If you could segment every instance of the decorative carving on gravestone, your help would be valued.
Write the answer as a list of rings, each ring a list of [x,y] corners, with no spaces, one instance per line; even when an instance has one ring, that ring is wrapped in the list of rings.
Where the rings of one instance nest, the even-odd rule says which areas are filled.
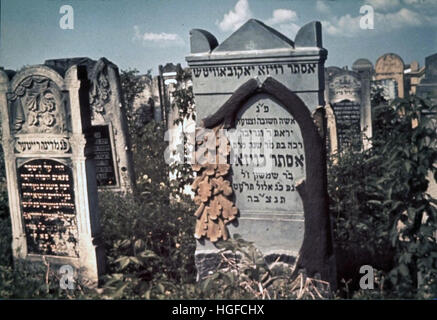
[[[105,106],[110,102],[111,91],[109,82],[108,77],[107,65],[103,63],[97,63],[94,69],[92,82],[89,95],[90,97],[90,105],[92,112],[92,121],[97,123],[104,122]]]
[[[12,244],[14,259],[35,262],[47,261],[55,265],[68,264],[76,268],[81,277],[95,284],[104,270],[104,257],[98,211],[94,163],[90,156],[90,116],[86,97],[87,81],[85,68],[72,66],[62,75],[47,66],[39,65],[24,68],[10,79],[7,74],[0,70],[0,104],[2,119],[3,146],[4,150],[13,239]]]
[[[11,109],[14,111],[12,124],[15,133],[27,134],[32,133],[63,133],[66,129],[65,120],[65,116],[62,112],[61,105],[61,95],[59,89],[51,80],[46,77],[40,76],[27,77],[23,82],[19,84],[15,91],[8,95],[9,102],[15,106]]]
[[[208,31],[196,29],[191,32],[192,55],[186,58],[193,73],[193,89],[196,103],[197,127],[213,134],[223,128],[231,148],[229,156],[230,169],[223,181],[229,181],[232,191],[226,188],[230,200],[235,206],[233,220],[226,224],[214,226],[213,239],[208,239],[208,233],[199,227],[202,236],[197,242],[195,258],[199,279],[216,267],[217,261],[213,258],[218,249],[213,244],[228,235],[239,234],[245,239],[252,242],[263,254],[268,262],[278,261],[290,264],[296,273],[303,268],[311,277],[318,273],[335,288],[336,275],[327,203],[326,161],[324,111],[320,106],[324,105],[324,63],[327,51],[322,47],[320,22],[312,22],[302,27],[298,32],[294,42],[258,20],[251,19],[220,44]],[[201,205],[209,206],[209,195],[214,193],[212,184],[204,184],[205,202],[196,201]],[[196,186],[197,197],[201,198],[199,182]],[[212,138],[210,148],[216,147],[217,141]],[[219,222],[216,207],[213,217]]]
[[[121,95],[121,87],[118,70],[117,66],[104,58],[95,61],[88,58],[73,58],[71,59],[61,59],[47,60],[45,64],[58,70],[62,73],[70,67],[74,65],[78,65],[86,67],[90,83],[90,87],[88,92],[93,134],[95,140],[94,149],[94,154],[96,161],[96,177],[99,190],[109,190],[126,192],[130,192],[134,186],[134,174],[130,142],[128,132],[127,121]]]
[[[362,144],[365,149],[370,147],[369,139],[372,135],[371,109],[370,100],[370,81],[372,66],[365,63],[364,59],[360,59],[353,64],[357,71],[351,71],[334,67],[327,68],[326,73],[327,77],[326,82],[326,89],[325,96],[332,110],[335,117],[336,135],[331,137],[339,140],[335,141],[328,141],[331,146],[338,144],[337,150],[341,151],[354,140],[360,141],[361,134],[363,134],[362,140]]]

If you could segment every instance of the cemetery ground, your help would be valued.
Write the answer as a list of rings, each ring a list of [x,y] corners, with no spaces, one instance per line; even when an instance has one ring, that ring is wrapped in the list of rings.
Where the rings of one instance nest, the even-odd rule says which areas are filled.
[[[330,215],[333,225],[339,289],[331,293],[322,280],[306,277],[304,273],[292,278],[290,269],[269,267],[255,248],[240,238],[220,242],[223,248],[242,255],[223,255],[223,269],[197,282],[194,258],[195,242],[194,234],[195,218],[195,206],[191,199],[179,194],[179,185],[191,180],[189,168],[185,166],[181,177],[175,182],[169,182],[169,169],[163,158],[165,148],[164,137],[165,129],[161,123],[152,122],[136,128],[134,115],[130,114],[129,119],[136,177],[136,189],[132,195],[123,196],[108,192],[98,193],[108,270],[99,288],[88,288],[79,280],[74,283],[74,289],[62,289],[59,284],[61,276],[51,264],[37,265],[12,264],[11,233],[3,159],[1,164],[0,225],[0,298],[125,299],[310,299],[337,298],[377,299],[398,298],[437,298],[437,246],[435,235],[437,228],[437,201],[427,194],[429,170],[437,178],[436,168],[437,152],[434,144],[436,131],[426,114],[437,110],[421,99],[412,97],[407,100],[397,100],[390,106],[377,91],[372,98],[374,135],[371,149],[361,151],[360,141],[352,141],[342,155],[334,155],[328,166],[328,188],[330,200]],[[375,269],[374,289],[360,289],[359,283],[362,276],[359,272],[361,265],[370,265]],[[177,195],[181,201],[169,201]]]

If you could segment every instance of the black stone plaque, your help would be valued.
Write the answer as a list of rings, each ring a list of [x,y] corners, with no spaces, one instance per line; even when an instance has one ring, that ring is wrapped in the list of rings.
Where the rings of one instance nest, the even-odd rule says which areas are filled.
[[[337,126],[337,132],[340,150],[348,144],[355,138],[359,137],[361,129],[360,118],[361,115],[360,110],[360,104],[346,100],[341,101],[332,105],[334,113],[336,118]]]
[[[97,126],[93,126],[94,142],[94,149],[93,147],[96,171],[97,186],[115,186],[117,182],[116,181],[112,149],[110,134],[108,125],[101,125]]]
[[[77,229],[72,171],[69,167],[58,161],[46,159],[39,159],[27,162],[18,168],[18,180],[22,212],[24,227],[26,235],[28,253],[45,255],[66,256],[78,257],[77,238]]]

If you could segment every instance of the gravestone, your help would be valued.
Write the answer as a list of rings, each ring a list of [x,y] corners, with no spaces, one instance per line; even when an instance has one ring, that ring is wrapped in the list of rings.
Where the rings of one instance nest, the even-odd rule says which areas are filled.
[[[378,58],[375,65],[375,80],[391,79],[397,82],[398,97],[402,98],[406,97],[404,79],[404,63],[401,57],[393,53],[387,53]]]
[[[422,98],[430,100],[432,104],[437,104],[437,53],[425,58],[425,77],[421,80],[419,85],[417,85],[417,95]]]
[[[125,192],[132,192],[135,183],[131,148],[125,111],[125,107],[122,101],[122,95],[119,72],[116,65],[104,58],[101,58],[97,61],[86,58],[73,58],[69,59],[56,59],[44,61],[46,65],[56,70],[63,75],[69,67],[76,65],[83,66],[87,69],[88,78],[90,85],[88,92],[94,141],[95,141],[93,148],[96,168],[96,176],[98,189]]]
[[[198,205],[196,230],[197,246],[195,256],[199,279],[216,267],[217,249],[215,243],[236,234],[253,243],[263,254],[267,262],[279,261],[288,264],[297,272],[303,269],[311,276],[319,274],[335,288],[336,276],[327,203],[326,182],[326,156],[324,140],[324,126],[319,114],[324,104],[324,64],[327,52],[322,46],[320,22],[312,22],[302,27],[297,34],[294,42],[275,30],[252,18],[219,45],[213,34],[197,28],[191,31],[191,54],[186,59],[193,73],[193,89],[195,97],[198,132],[196,137],[197,149],[195,155],[197,159],[193,166],[198,175],[192,187],[196,192],[195,201]],[[199,161],[203,156],[207,161]],[[217,159],[215,165],[211,159]]]
[[[0,102],[3,139],[8,193],[12,227],[12,247],[15,260],[22,260],[34,262],[46,261],[56,265],[72,265],[81,277],[93,283],[98,282],[98,277],[104,270],[104,255],[96,193],[95,169],[91,154],[91,124],[88,104],[86,71],[83,67],[73,66],[62,75],[43,64],[24,68],[11,79],[0,69]]]
[[[342,151],[354,138],[359,140],[362,131],[364,136],[362,142],[365,149],[369,147],[368,139],[372,137],[371,107],[370,100],[370,80],[372,67],[369,61],[369,65],[367,65],[355,63],[354,66],[358,72],[342,69],[327,69],[326,90],[325,96],[332,109],[335,116],[339,151]]]
[[[432,55],[425,58],[425,77],[421,80],[419,85],[417,85],[417,95],[422,98],[428,100],[432,105],[437,105],[437,53]],[[437,183],[433,176],[431,172],[428,175],[429,186],[427,192],[435,199],[437,199]],[[435,129],[435,122],[437,118],[437,114],[430,114],[429,117],[432,117],[435,121],[432,122]]]

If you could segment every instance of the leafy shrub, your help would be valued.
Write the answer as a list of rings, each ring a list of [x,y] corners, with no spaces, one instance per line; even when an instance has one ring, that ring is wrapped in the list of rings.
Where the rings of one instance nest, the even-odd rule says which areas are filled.
[[[353,261],[355,270],[360,264],[371,264],[388,272],[385,283],[385,292],[396,297],[427,297],[437,294],[436,279],[437,244],[436,240],[437,220],[436,200],[426,193],[429,183],[427,179],[429,171],[437,178],[435,165],[437,161],[436,136],[436,127],[431,117],[437,110],[426,102],[416,97],[399,100],[389,105],[376,95],[373,102],[374,118],[374,137],[371,149],[361,152],[347,150],[337,156],[337,164],[331,163],[328,176],[331,212],[335,222],[334,233],[341,261],[341,253],[355,251],[354,257],[361,257],[366,259]],[[344,258],[338,265],[343,266],[348,262]],[[423,278],[418,284],[418,276]]]

